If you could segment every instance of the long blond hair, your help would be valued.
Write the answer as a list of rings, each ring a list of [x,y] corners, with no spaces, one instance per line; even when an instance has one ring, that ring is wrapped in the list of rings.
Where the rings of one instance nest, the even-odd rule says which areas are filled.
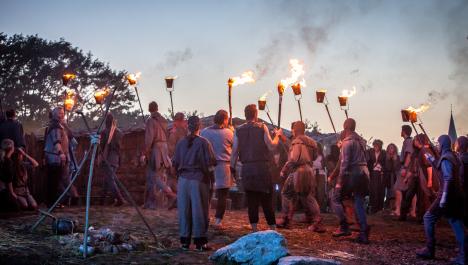
[[[3,139],[1,143],[0,156],[0,162],[3,162],[5,158],[6,154],[9,150],[14,149],[14,142],[10,139]]]

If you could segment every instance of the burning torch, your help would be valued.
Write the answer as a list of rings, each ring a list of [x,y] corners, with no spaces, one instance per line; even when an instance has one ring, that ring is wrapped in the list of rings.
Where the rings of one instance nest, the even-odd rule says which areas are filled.
[[[74,107],[75,103],[75,92],[72,90],[67,90],[66,93],[64,103],[64,109],[67,113],[67,122],[69,119],[70,113],[71,113]]]
[[[76,75],[71,73],[65,73],[67,74],[63,74],[62,77],[62,81],[64,86],[67,86],[70,80],[75,79],[76,77]]]
[[[305,81],[303,77],[305,73],[304,69],[304,65],[300,63],[298,59],[290,59],[289,61],[291,76],[287,78],[282,80],[278,86],[278,92],[280,95],[280,110],[281,108],[282,95],[285,87],[287,87],[291,85],[295,98],[298,103],[299,111],[301,120],[302,122],[302,111],[300,101],[302,97],[301,91],[301,87],[305,87]],[[299,80],[302,75],[302,79],[300,82]],[[280,113],[279,118],[280,120]]]
[[[429,109],[429,105],[422,104],[419,108],[408,107],[407,109],[401,110],[402,120],[405,122],[411,122],[411,124],[416,134],[419,134],[414,124],[418,121],[418,113],[421,113]],[[422,121],[421,123],[420,121],[419,126],[429,141],[429,146],[431,150],[437,158],[439,156],[437,151],[435,147],[430,140],[430,139],[426,131],[422,125]]]
[[[139,105],[144,125],[146,121],[143,109],[141,103],[137,86],[136,87],[137,81],[141,76],[141,72],[139,72],[135,74],[129,74],[126,76],[127,82],[128,80],[129,85],[134,87],[136,92],[137,98]]]
[[[343,111],[344,110],[346,118],[349,118],[348,113],[349,108],[349,104],[348,100],[350,96],[351,98],[355,93],[356,95],[356,87],[353,87],[353,91],[352,89],[351,91],[346,89],[342,91],[342,95],[337,97],[339,101],[340,107]]]
[[[232,77],[228,79],[228,93],[229,113],[229,125],[233,126],[232,125],[232,88],[238,85],[255,82],[252,71],[245,71],[241,76],[237,77]]]
[[[284,91],[284,84],[281,82],[280,82],[277,87],[277,89],[279,96],[279,100],[278,117],[278,128],[281,128],[281,118],[282,102]]]
[[[100,105],[102,109],[102,105],[104,102],[106,97],[110,94],[110,90],[109,87],[105,87],[101,89],[95,91],[94,96],[96,104]]]
[[[67,88],[68,84],[71,80],[76,78],[76,75],[72,73],[66,73],[62,75],[62,82],[66,89],[65,95],[64,106],[65,111],[68,112],[67,118],[67,122],[69,118],[69,114],[72,110],[75,104],[75,92]]]
[[[330,113],[329,110],[328,105],[328,101],[326,97],[326,91],[325,89],[321,89],[321,90],[316,91],[316,97],[317,103],[323,103],[325,107],[329,118],[332,126],[335,133],[336,135],[336,131],[335,126]]]
[[[301,123],[303,121],[302,114],[301,103],[300,101],[302,97],[301,90],[301,83],[296,83],[291,86],[291,87],[295,96],[296,102],[297,100],[299,111]]]
[[[259,110],[261,110],[265,111],[269,119],[271,124],[274,126],[274,124],[269,112],[269,109],[267,105],[266,99],[269,92],[267,92],[258,99],[258,106]]]
[[[165,78],[166,85],[166,89],[169,93],[170,94],[171,108],[171,115],[172,119],[174,119],[174,115],[173,98],[172,93],[174,90],[174,80],[178,77],[176,76],[169,76]]]

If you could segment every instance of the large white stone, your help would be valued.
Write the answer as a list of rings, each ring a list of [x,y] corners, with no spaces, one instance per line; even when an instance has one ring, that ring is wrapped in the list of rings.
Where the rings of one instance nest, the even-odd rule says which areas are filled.
[[[341,263],[337,261],[328,259],[322,259],[313,257],[305,256],[287,256],[289,257],[284,257],[279,260],[278,265],[340,265]]]
[[[268,230],[249,234],[240,238],[233,243],[217,250],[210,258],[216,264],[238,264],[261,265],[266,265],[275,263],[281,258],[286,256],[288,253],[286,240],[282,234],[272,230]]]

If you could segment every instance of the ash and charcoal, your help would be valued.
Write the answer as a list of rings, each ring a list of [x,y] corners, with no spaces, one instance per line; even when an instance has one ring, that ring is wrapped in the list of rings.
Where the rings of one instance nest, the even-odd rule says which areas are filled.
[[[145,244],[136,237],[127,232],[121,233],[114,231],[109,228],[104,228],[96,229],[90,226],[88,234],[88,254],[92,254],[107,253],[116,254],[124,252],[141,251],[145,249]],[[61,246],[79,254],[83,254],[83,245],[82,245],[84,234],[82,233],[74,233],[72,234],[60,236],[58,241]]]

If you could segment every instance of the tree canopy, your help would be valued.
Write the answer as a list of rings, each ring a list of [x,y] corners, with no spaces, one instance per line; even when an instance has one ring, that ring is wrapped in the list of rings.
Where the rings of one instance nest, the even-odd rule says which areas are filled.
[[[130,88],[125,79],[126,71],[114,71],[108,64],[95,59],[90,52],[86,53],[71,44],[63,39],[56,41],[49,41],[41,38],[36,35],[26,36],[16,34],[12,37],[0,32],[0,99],[2,99],[3,108],[15,108],[26,127],[32,129],[40,127],[48,120],[48,112],[54,107],[63,105],[67,89],[74,90],[77,96],[77,101],[73,110],[80,109],[89,117],[98,117],[102,111],[99,105],[95,104],[94,92],[107,86],[111,89],[118,88],[110,109],[118,113],[127,115],[125,122],[134,122],[138,119],[136,109],[136,102],[134,90]],[[62,84],[62,76],[65,72],[75,74],[76,78],[70,81],[67,87]],[[71,115],[70,119],[74,123],[81,122],[76,115]]]

